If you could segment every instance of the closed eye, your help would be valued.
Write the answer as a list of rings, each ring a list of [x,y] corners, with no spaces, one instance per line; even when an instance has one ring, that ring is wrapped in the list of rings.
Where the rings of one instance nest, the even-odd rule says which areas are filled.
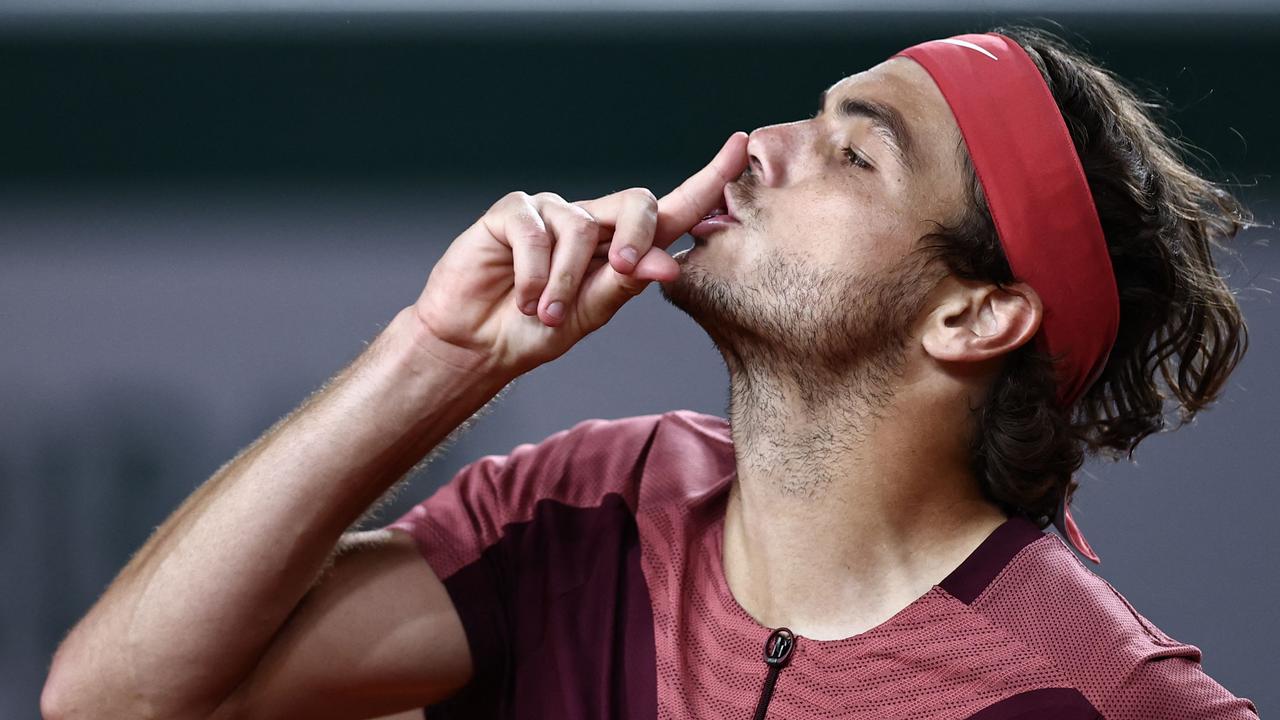
[[[875,167],[867,160],[865,156],[853,148],[848,146],[843,148],[843,152],[849,164],[864,169],[871,170]]]

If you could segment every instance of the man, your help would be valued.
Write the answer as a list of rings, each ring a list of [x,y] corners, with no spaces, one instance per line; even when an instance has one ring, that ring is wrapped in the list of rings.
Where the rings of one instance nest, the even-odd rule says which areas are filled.
[[[41,703],[46,717],[370,717],[403,712],[434,717],[1117,718],[1255,718],[1256,710],[1201,672],[1199,649],[1164,635],[1042,528],[1052,521],[1083,554],[1093,555],[1066,510],[1083,453],[1126,450],[1162,426],[1166,395],[1189,417],[1216,397],[1244,349],[1244,323],[1209,254],[1245,220],[1232,198],[1192,173],[1124,85],[1051,39],[1025,30],[928,42],[828,88],[813,119],[734,134],[709,165],[660,201],[641,189],[572,204],[552,194],[506,196],[449,247],[420,294],[350,367],[216,474],[158,530],[59,648]],[[515,377],[562,354],[653,280],[716,341],[731,375],[730,421],[688,412],[583,423],[536,444],[478,460],[403,518],[377,531],[343,533],[406,471]],[[697,243],[673,260],[663,249],[688,230]]]

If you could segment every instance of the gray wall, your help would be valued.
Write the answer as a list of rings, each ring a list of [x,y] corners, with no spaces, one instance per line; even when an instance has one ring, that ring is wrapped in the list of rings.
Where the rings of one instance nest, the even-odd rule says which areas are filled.
[[[985,27],[992,18],[934,18],[916,32],[882,18],[886,36],[858,30],[871,46],[836,58],[840,40],[821,24],[775,27],[747,17],[738,21],[750,43],[721,38],[716,55],[696,64],[708,44],[690,35],[631,38],[625,67],[582,67],[587,30],[487,31],[482,28],[365,29],[359,38],[313,27],[300,38],[269,27],[248,38],[223,32],[172,39],[167,29],[129,37],[84,31],[39,39],[0,34],[1,90],[18,115],[0,120],[7,166],[0,170],[0,668],[0,717],[31,717],[52,648],[158,523],[204,478],[357,354],[397,310],[413,300],[446,244],[507,189],[554,190],[575,199],[638,183],[666,191],[734,129],[806,115],[819,89],[909,40]],[[1280,312],[1270,294],[1280,283],[1280,260],[1264,229],[1241,238],[1241,263],[1229,262],[1254,342],[1223,402],[1189,428],[1145,441],[1134,464],[1089,465],[1075,515],[1105,563],[1096,570],[1165,631],[1204,650],[1206,672],[1266,713],[1280,702],[1270,650],[1279,639],[1270,600],[1277,592],[1276,459]],[[496,408],[406,488],[380,518],[390,520],[474,458],[542,438],[579,420],[686,408],[722,414],[726,380],[718,356],[700,330],[649,290],[570,354],[518,381]],[[1274,220],[1266,114],[1274,109],[1246,85],[1224,85],[1232,57],[1214,43],[1205,46],[1223,64],[1209,67],[1169,54],[1186,39],[1176,27],[1144,36],[1149,53],[1125,55],[1119,35],[1079,19],[1103,52],[1179,100],[1176,119],[1241,182],[1264,181],[1246,194],[1261,216]],[[426,60],[462,46],[505,58],[460,81]],[[545,105],[498,71],[516,61],[549,71]],[[596,72],[613,106],[601,110],[574,92]],[[1236,41],[1235,48],[1268,46],[1266,22]],[[411,120],[441,116],[453,124],[416,130]],[[453,106],[459,102],[487,117],[468,124]],[[326,120],[308,102],[342,106]],[[1248,152],[1231,143],[1248,123]],[[512,134],[495,140],[504,111]],[[865,17],[847,16],[847,27],[866,27]],[[709,91],[706,73],[728,78]]]

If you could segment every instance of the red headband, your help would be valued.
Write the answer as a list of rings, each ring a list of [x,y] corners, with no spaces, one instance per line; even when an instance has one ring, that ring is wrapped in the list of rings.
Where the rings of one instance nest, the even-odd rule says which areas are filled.
[[[1088,184],[1070,136],[1053,97],[1036,65],[1018,43],[999,34],[966,34],[922,43],[897,53],[918,62],[932,77],[951,109],[967,147],[1013,275],[1034,289],[1043,302],[1043,319],[1035,340],[1039,349],[1054,359],[1058,382],[1057,401],[1066,408],[1075,403],[1100,375],[1115,340],[1119,321],[1119,300],[1108,250]],[[1063,496],[1054,524],[1086,558],[1100,562],[1073,521]]]

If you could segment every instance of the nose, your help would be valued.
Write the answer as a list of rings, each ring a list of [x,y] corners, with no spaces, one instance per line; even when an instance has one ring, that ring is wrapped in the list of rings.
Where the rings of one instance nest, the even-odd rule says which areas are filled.
[[[795,159],[799,157],[799,152],[802,139],[802,121],[761,127],[749,134],[747,149],[750,168],[762,185],[773,187],[784,185],[787,181]]]

